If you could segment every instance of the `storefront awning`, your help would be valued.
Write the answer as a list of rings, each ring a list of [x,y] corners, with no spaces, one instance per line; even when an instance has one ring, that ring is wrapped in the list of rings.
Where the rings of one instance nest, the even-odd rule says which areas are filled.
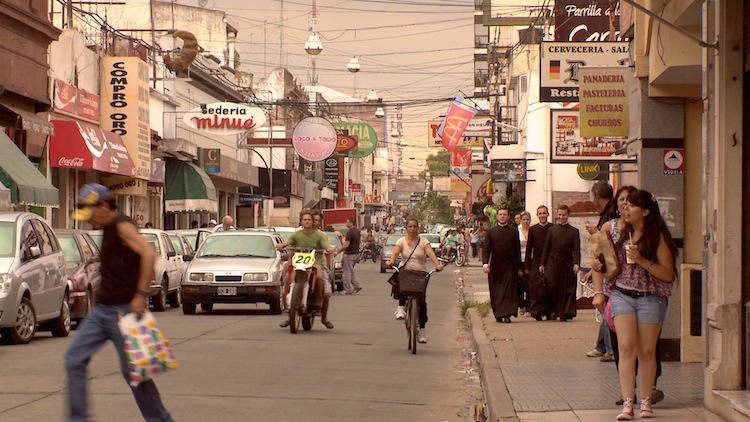
[[[0,107],[8,112],[16,115],[21,122],[21,127],[23,130],[36,132],[45,135],[54,135],[55,129],[51,122],[35,116],[32,113],[24,111],[16,107],[0,103]]]
[[[92,169],[108,173],[126,176],[135,176],[135,166],[128,152],[119,135],[104,130],[89,124],[75,121],[53,120],[55,135],[50,138],[50,164],[54,167],[63,167],[79,169]]]
[[[218,212],[218,199],[216,189],[212,181],[204,171],[194,164],[173,159],[168,159],[166,166],[165,203],[165,211],[170,212],[201,211]]]
[[[59,206],[58,190],[46,179],[38,169],[16,146],[4,132],[0,131],[0,182],[10,190],[12,203],[20,205],[41,206]]]

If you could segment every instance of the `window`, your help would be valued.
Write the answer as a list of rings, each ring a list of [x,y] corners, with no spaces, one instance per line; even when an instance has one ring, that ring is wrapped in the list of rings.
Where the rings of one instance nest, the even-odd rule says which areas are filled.
[[[178,256],[179,255],[184,255],[184,250],[181,241],[179,237],[175,235],[170,235],[169,238]]]
[[[72,263],[77,264],[83,262],[83,256],[82,256],[74,236],[72,233],[60,234],[59,239],[65,259],[66,263]]]
[[[166,234],[162,234],[162,239],[165,244],[166,253],[169,254],[176,254],[176,252],[174,247],[168,236]]]
[[[83,234],[83,237],[86,242],[90,248],[94,256],[98,256],[100,251],[99,252],[99,247],[97,244],[90,235],[86,234]]]
[[[23,261],[27,261],[33,258],[32,257],[30,251],[31,247],[38,246],[38,241],[36,233],[32,227],[31,222],[28,221],[23,224],[21,235],[21,252]]]
[[[60,246],[56,236],[53,230],[45,223],[40,221],[40,222],[44,228],[51,242],[50,243],[54,252],[58,252],[60,250]]]
[[[159,243],[159,241],[157,235],[153,234],[142,234],[143,237],[149,245],[151,245],[157,255],[161,255],[161,249]]]
[[[54,252],[52,244],[52,241],[49,237],[42,224],[39,220],[33,219],[35,220],[31,220],[33,226],[36,230],[39,241],[39,245],[42,253],[42,255],[48,255]]]
[[[77,238],[78,242],[82,251],[83,251],[85,261],[90,261],[95,255],[90,246],[86,241],[84,235],[78,233]]]
[[[0,257],[14,257],[15,239],[15,233],[16,227],[15,223],[9,222],[0,223]]]

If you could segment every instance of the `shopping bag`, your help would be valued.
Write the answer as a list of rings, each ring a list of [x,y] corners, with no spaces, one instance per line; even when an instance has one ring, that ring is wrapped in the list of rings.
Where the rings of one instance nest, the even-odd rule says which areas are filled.
[[[142,382],[149,379],[154,375],[173,370],[178,366],[175,360],[171,345],[159,329],[151,312],[147,311],[139,318],[134,313],[130,313],[120,318],[118,325],[124,339],[124,350],[127,357],[130,382],[131,386],[136,386]]]

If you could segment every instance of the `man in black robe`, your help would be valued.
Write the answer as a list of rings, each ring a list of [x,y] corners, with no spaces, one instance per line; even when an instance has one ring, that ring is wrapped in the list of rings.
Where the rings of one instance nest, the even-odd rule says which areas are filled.
[[[521,276],[520,242],[517,228],[510,223],[510,212],[506,206],[497,211],[498,226],[490,229],[483,245],[483,271],[488,274],[488,278],[491,301],[493,312],[498,322],[511,323],[510,316],[517,316],[518,302],[517,287],[517,276]]]
[[[557,212],[557,224],[550,228],[542,255],[541,265],[539,271],[543,274],[550,284],[550,292],[552,299],[551,319],[559,317],[561,321],[566,321],[576,316],[576,286],[577,282],[576,275],[580,267],[580,237],[577,229],[568,224],[569,210],[568,205],[559,205]]]
[[[540,223],[530,226],[526,249],[525,264],[524,272],[529,276],[529,290],[530,302],[529,311],[532,317],[540,322],[545,315],[549,320],[551,311],[549,300],[549,286],[543,275],[538,272],[541,265],[541,258],[549,229],[552,225],[547,220],[549,216],[549,212],[546,206],[542,205],[537,208],[537,217]]]

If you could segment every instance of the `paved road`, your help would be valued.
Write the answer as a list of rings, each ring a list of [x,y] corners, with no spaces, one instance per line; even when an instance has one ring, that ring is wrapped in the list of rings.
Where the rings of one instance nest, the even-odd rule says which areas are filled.
[[[394,417],[406,421],[467,421],[468,407],[476,401],[476,389],[471,386],[475,375],[467,375],[465,334],[461,328],[452,270],[435,275],[429,289],[430,322],[428,326],[429,344],[420,346],[418,355],[414,356],[407,351],[403,324],[393,318],[394,301],[388,296],[388,287],[374,263],[357,265],[365,289],[356,296],[334,296],[331,317],[336,329],[328,331],[317,321],[312,331],[293,335],[277,326],[282,317],[269,314],[265,306],[216,305],[213,312],[187,316],[177,309],[157,314],[159,325],[174,345],[180,367],[177,371],[159,376],[157,380],[164,401],[176,421],[353,421],[383,421]],[[42,332],[27,346],[0,346],[0,421],[63,421],[65,396],[62,357],[75,332],[69,338],[59,339]],[[98,420],[140,421],[140,415],[129,391],[118,370],[114,348],[108,344],[92,360],[89,372],[94,417]]]

